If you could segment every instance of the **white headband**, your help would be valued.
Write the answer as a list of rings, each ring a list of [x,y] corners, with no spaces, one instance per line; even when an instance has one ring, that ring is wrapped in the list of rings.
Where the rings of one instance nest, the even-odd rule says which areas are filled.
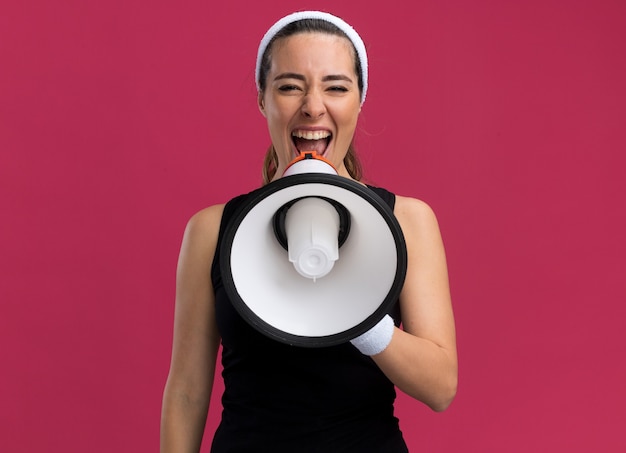
[[[361,105],[365,100],[368,83],[368,64],[367,55],[364,43],[358,34],[351,26],[341,19],[328,13],[317,11],[303,11],[296,12],[284,17],[275,23],[265,34],[260,43],[258,51],[255,75],[257,90],[260,90],[260,68],[263,56],[267,47],[276,34],[286,26],[291,23],[305,19],[320,19],[328,22],[339,28],[350,39],[356,50],[360,62],[361,70],[361,79],[363,87],[361,94]]]

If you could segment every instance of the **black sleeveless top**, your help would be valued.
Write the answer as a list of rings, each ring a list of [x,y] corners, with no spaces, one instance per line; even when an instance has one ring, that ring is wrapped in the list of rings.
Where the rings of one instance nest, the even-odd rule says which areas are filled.
[[[287,345],[269,338],[254,329],[236,311],[225,292],[220,273],[220,246],[226,225],[252,193],[231,199],[224,208],[216,252],[211,271],[211,276],[214,289],[217,325],[222,339],[222,359],[225,390],[222,399],[223,409],[221,422],[214,436],[211,452],[216,453],[234,452],[309,453],[353,452],[358,453],[393,453],[408,452],[393,410],[393,405],[396,395],[394,386],[369,357],[362,354],[349,343],[323,348],[306,348]],[[381,188],[369,187],[393,209],[396,196]],[[399,304],[395,303],[391,314],[398,326],[400,323]]]

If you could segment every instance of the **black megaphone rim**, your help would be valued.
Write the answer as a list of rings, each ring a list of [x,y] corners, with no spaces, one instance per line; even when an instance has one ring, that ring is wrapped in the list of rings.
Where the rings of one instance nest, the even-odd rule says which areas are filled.
[[[335,175],[319,173],[306,173],[283,177],[252,192],[252,196],[246,200],[226,226],[220,250],[220,268],[224,287],[229,298],[238,313],[250,325],[261,333],[275,340],[290,345],[304,347],[326,347],[345,343],[369,330],[384,317],[398,300],[406,276],[407,256],[406,244],[402,230],[392,210],[386,202],[372,190],[366,186],[350,179]],[[261,201],[279,191],[289,187],[304,184],[328,184],[349,191],[362,198],[375,208],[387,224],[396,246],[396,276],[386,296],[375,311],[363,321],[351,328],[334,334],[322,336],[303,336],[284,331],[273,326],[254,313],[238,293],[233,276],[231,266],[231,249],[239,226],[251,210]]]

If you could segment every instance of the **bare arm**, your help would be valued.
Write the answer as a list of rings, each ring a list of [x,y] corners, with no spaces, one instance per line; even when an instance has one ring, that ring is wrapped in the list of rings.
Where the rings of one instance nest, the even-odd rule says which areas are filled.
[[[408,251],[407,275],[400,297],[403,325],[403,330],[396,328],[390,344],[383,352],[372,357],[389,379],[402,391],[423,402],[436,411],[446,410],[456,394],[458,372],[455,328],[448,281],[447,268],[443,244],[435,215],[426,204],[411,198],[397,197],[395,212],[404,233]]]
[[[205,426],[215,370],[215,364],[220,340],[215,321],[214,298],[210,272],[217,241],[223,206],[219,205],[205,209],[191,218],[186,228],[182,243],[176,276],[176,301],[173,344],[171,364],[163,398],[161,425],[161,453],[199,452]]]

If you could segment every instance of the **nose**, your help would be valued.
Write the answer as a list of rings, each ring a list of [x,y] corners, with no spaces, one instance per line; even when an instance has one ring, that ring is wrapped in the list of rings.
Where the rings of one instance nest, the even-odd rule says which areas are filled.
[[[301,109],[304,116],[308,118],[316,119],[324,115],[326,111],[325,103],[324,103],[322,95],[316,90],[312,90],[307,93],[303,100],[302,108]]]

